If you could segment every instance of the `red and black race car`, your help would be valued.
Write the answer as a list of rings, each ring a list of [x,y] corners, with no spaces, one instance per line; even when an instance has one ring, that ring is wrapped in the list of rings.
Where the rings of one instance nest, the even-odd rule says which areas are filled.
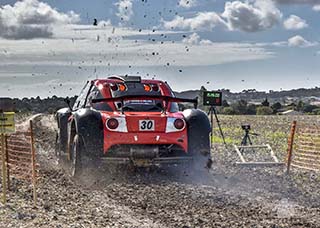
[[[169,85],[165,82],[157,80],[143,80],[136,76],[114,76],[106,79],[98,79],[87,82],[72,107],[60,109],[57,113],[58,135],[57,142],[59,146],[58,155],[67,157],[71,165],[71,174],[76,175],[87,165],[86,161],[90,160],[121,164],[131,164],[135,166],[141,166],[158,165],[171,163],[175,164],[205,158],[210,164],[210,123],[206,114],[197,108],[197,99],[186,99],[176,98]],[[180,102],[189,102],[194,104],[195,108],[178,111]]]

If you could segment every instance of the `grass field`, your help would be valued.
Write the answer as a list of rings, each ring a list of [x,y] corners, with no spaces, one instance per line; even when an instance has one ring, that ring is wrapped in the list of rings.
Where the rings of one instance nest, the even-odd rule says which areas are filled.
[[[320,119],[319,116],[279,116],[273,115],[273,116],[241,115],[236,115],[232,116],[228,115],[218,115],[221,125],[226,141],[228,145],[236,144],[240,144],[243,137],[245,133],[240,126],[243,124],[251,124],[251,131],[249,132],[260,134],[257,136],[251,136],[252,144],[270,144],[273,149],[280,158],[284,159],[286,154],[287,146],[287,141],[289,134],[291,126],[292,121],[295,120],[300,124],[312,124],[317,122],[320,123]],[[223,144],[222,138],[219,132],[219,129],[216,121],[214,120],[214,126],[213,144]]]

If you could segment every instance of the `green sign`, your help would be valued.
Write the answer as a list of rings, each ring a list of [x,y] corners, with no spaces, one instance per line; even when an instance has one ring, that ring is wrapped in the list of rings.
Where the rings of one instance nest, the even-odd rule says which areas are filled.
[[[203,94],[203,105],[208,106],[221,106],[222,104],[222,92],[218,91],[204,91]]]
[[[207,97],[218,98],[220,98],[221,94],[216,92],[208,92],[207,95]]]

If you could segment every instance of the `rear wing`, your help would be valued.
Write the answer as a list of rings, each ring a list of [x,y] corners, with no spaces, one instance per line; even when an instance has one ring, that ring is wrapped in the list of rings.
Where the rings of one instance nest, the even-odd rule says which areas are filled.
[[[198,103],[198,99],[197,97],[193,99],[179,98],[167,96],[160,96],[142,95],[128,95],[124,96],[116,97],[112,98],[108,98],[92,99],[91,101],[92,103],[107,102],[113,102],[120,101],[122,104],[123,106],[123,102],[126,100],[160,100],[165,102],[165,107],[167,107],[168,102],[173,102],[182,103],[186,102],[195,104],[194,105],[194,108],[197,109]]]

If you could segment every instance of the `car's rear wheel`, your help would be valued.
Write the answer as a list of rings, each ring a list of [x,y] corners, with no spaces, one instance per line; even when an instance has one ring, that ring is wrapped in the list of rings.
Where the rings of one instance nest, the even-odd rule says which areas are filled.
[[[199,145],[199,142],[201,142],[209,140],[210,139],[204,140],[198,140],[198,138],[196,137],[189,137],[189,147],[188,152],[192,157],[193,158],[192,163],[193,170],[202,171],[206,170],[211,168],[212,164],[210,148],[210,145],[209,142],[207,146],[201,145]]]
[[[84,146],[79,136],[76,134],[73,139],[72,148],[71,146],[70,166],[70,173],[72,177],[78,177],[81,175],[82,169],[82,164],[81,155],[83,150],[83,146]]]

